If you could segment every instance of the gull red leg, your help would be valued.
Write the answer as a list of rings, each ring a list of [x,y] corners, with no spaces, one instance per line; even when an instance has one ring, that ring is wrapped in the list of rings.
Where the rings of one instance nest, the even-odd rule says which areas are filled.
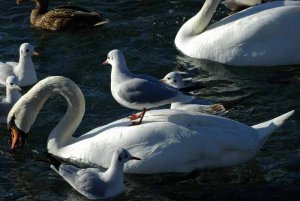
[[[139,116],[140,120],[137,122],[132,122],[130,126],[139,125],[141,124],[145,114],[147,110],[148,109],[144,108],[142,113],[136,116]]]

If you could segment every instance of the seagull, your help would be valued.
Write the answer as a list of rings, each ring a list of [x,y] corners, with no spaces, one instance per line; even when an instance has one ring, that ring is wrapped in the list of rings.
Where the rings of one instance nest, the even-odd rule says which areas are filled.
[[[8,76],[6,80],[6,97],[0,97],[0,123],[6,123],[7,121],[7,116],[10,110],[17,101],[21,98],[22,94],[20,93],[21,89],[18,85],[18,79],[14,76]]]
[[[67,164],[61,164],[57,161],[49,160],[53,163],[50,167],[61,176],[76,190],[83,195],[90,199],[106,199],[111,198],[123,192],[124,190],[123,171],[124,163],[130,160],[141,160],[140,158],[132,156],[126,149],[117,149],[113,154],[110,166],[104,173],[97,168],[89,168],[83,169]]]
[[[29,86],[35,84],[37,81],[37,77],[33,62],[32,61],[31,57],[33,56],[37,56],[40,54],[36,52],[35,53],[33,46],[29,43],[24,43],[20,45],[19,54],[19,62],[5,62],[7,63],[0,62],[0,86],[5,85],[6,81],[6,78],[11,75],[12,75],[16,76],[19,82],[19,86],[23,87],[24,86]]]
[[[108,53],[107,60],[103,62],[103,65],[108,64],[112,65],[111,80],[111,91],[114,98],[118,103],[128,108],[139,110],[143,110],[143,112],[138,115],[134,114],[129,117],[131,121],[132,120],[141,119],[137,122],[132,122],[131,126],[132,125],[138,125],[142,123],[142,120],[147,110],[147,109],[161,106],[166,104],[170,104],[174,102],[188,102],[195,98],[194,97],[185,95],[175,88],[161,82],[157,79],[151,76],[142,74],[133,74],[128,70],[125,59],[123,53],[119,50],[115,49]]]
[[[179,102],[173,102],[171,105],[171,109],[177,109],[189,111],[194,111],[211,114],[217,115],[222,114],[226,111],[223,105],[221,104],[213,104],[211,101],[207,100],[192,99],[190,102],[183,102],[177,101]],[[162,79],[160,81],[165,83],[175,88],[184,88],[185,86],[181,74],[177,72],[170,72]]]

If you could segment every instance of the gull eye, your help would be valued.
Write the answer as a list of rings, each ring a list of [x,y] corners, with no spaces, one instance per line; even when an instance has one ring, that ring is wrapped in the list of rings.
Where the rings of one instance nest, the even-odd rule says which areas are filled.
[[[10,83],[10,85],[15,85],[12,83]]]
[[[26,49],[26,52],[29,52],[29,49]]]
[[[166,79],[170,80],[172,78],[169,77]]]

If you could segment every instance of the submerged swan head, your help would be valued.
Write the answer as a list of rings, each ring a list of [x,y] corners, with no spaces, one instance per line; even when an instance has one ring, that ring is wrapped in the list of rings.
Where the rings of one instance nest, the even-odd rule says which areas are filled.
[[[39,54],[39,53],[34,51],[34,47],[29,43],[25,43],[21,44],[19,51],[20,56],[29,57],[34,56],[38,56]]]
[[[181,74],[177,72],[172,72],[168,73],[163,79],[160,80],[163,82],[174,87],[174,88],[178,88],[179,89],[184,87],[184,84]]]
[[[71,80],[67,78],[60,76],[51,76],[40,81],[35,85],[25,94],[18,100],[10,111],[8,115],[7,120],[8,127],[12,135],[12,140],[11,149],[13,149],[19,145],[19,144],[23,145],[22,136],[27,135],[31,127],[36,119],[39,112],[42,107],[49,97],[54,94],[59,94],[63,96],[66,100],[68,104],[68,107],[65,115],[57,125],[52,131],[50,135],[57,135],[61,134],[72,135],[80,123],[84,114],[85,108],[85,101],[82,93],[78,86]],[[64,144],[64,138],[59,141]]]

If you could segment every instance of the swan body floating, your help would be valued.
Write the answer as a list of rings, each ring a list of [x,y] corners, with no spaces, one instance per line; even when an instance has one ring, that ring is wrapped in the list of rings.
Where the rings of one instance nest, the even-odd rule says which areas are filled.
[[[8,76],[6,80],[6,97],[0,97],[0,123],[2,124],[7,122],[7,116],[10,110],[15,103],[21,98],[22,94],[20,93],[21,89],[18,85],[19,82],[15,76]]]
[[[206,0],[201,10],[195,16],[190,19],[181,27],[176,36],[175,41],[175,45],[181,52],[190,57],[218,62],[220,63],[238,66],[271,66],[300,64],[300,59],[299,55],[300,47],[300,38],[298,33],[300,33],[300,12],[299,14],[300,5],[300,1],[277,1],[260,4],[225,18],[208,26],[214,12],[220,1],[221,0]]]
[[[114,98],[117,102],[125,107],[138,110],[144,110],[140,115],[132,115],[130,118],[131,120],[140,119],[140,121],[133,124],[140,124],[147,109],[160,106],[174,102],[180,101],[181,102],[186,102],[191,101],[194,97],[185,95],[175,88],[165,84],[161,82],[157,79],[151,76],[142,74],[133,74],[128,70],[125,58],[122,52],[116,49],[109,52],[106,61],[102,64],[108,64],[112,65],[111,80],[111,92]]]
[[[37,57],[38,53],[34,51],[34,49],[32,45],[28,43],[24,43],[20,45],[19,54],[19,62],[5,62],[7,63],[0,62],[0,86],[5,86],[7,77],[12,75],[16,76],[19,82],[19,86],[23,87],[24,86],[29,86],[35,84],[37,81],[37,77],[33,62],[31,57],[36,55]]]
[[[166,172],[189,172],[201,168],[212,168],[235,165],[249,160],[255,156],[272,132],[278,128],[292,115],[294,111],[289,112],[278,117],[251,127],[236,121],[223,117],[187,111],[166,109],[152,110],[146,113],[142,124],[135,126],[127,126],[131,123],[127,117],[96,128],[78,137],[72,136],[82,119],[85,109],[85,101],[81,91],[75,83],[66,77],[54,76],[43,79],[30,89],[13,107],[9,113],[7,121],[13,135],[12,150],[20,143],[20,134],[28,133],[40,110],[51,94],[60,94],[66,99],[68,106],[65,114],[49,135],[47,147],[49,153],[69,162],[100,166],[109,169],[112,154],[117,149],[124,148],[133,155],[143,159],[139,161],[129,161],[124,166],[124,172],[130,173],[147,174]]]
[[[109,20],[105,20],[99,13],[90,11],[80,7],[68,5],[60,6],[48,11],[48,0],[33,0],[36,4],[36,8],[32,10],[30,18],[31,23],[34,27],[41,28],[53,31],[56,31],[68,29],[85,28],[99,26],[105,24],[109,22]],[[17,4],[21,3],[29,0],[16,0]]]
[[[141,160],[141,159],[130,155],[128,151],[124,149],[119,149],[114,152],[112,156],[111,163],[108,169],[104,172],[96,168],[88,168],[84,169],[78,168],[72,165],[66,164],[60,164],[59,166],[51,165],[50,167],[66,180],[74,189],[85,196],[90,199],[108,199],[113,197],[123,192],[124,190],[123,171],[124,163],[130,160]]]
[[[172,103],[170,108],[173,109],[179,109],[188,111],[192,111],[205,113],[217,115],[222,114],[226,111],[223,105],[219,104],[214,104],[210,101],[208,100],[194,99],[188,102],[176,102]],[[169,72],[161,81],[174,87],[175,88],[184,88],[185,86],[181,75],[177,72]]]

